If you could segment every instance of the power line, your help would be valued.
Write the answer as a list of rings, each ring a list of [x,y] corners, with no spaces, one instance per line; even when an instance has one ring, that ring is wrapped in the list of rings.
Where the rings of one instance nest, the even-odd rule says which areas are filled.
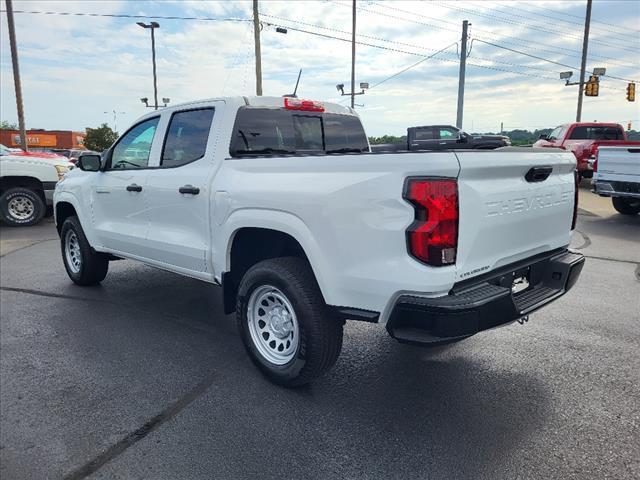
[[[26,11],[22,10],[13,12],[16,13],[53,15],[76,16],[105,17],[114,18],[146,18],[172,20],[224,21],[243,22],[250,22],[252,19],[230,18],[196,17],[168,16],[140,15],[118,14],[106,14],[70,12]],[[285,27],[290,30],[317,36],[341,41],[351,43],[351,39],[325,34],[287,25],[279,25],[275,23],[263,22],[268,25]],[[499,67],[470,63],[466,63],[470,66],[535,78],[558,80],[551,77],[515,71]],[[424,57],[424,55],[415,52],[359,41],[354,42],[361,45],[384,50],[416,56]],[[437,58],[438,61],[458,63],[456,60]],[[393,43],[402,43],[382,39],[379,37],[371,37]],[[438,51],[429,58],[435,58],[435,56],[443,52]],[[616,90],[624,90],[605,86],[600,87]],[[298,21],[290,20],[290,22],[299,23]],[[406,20],[399,17],[393,17],[399,19]],[[521,66],[525,68],[532,68],[525,66]],[[425,24],[422,21],[417,23]],[[347,33],[338,30],[338,32]],[[425,49],[425,47],[417,47]]]
[[[121,18],[144,19],[150,18],[164,20],[216,21],[231,22],[250,22],[252,19],[236,18],[224,18],[208,17],[186,16],[169,16],[147,15],[119,14],[110,14],[75,12],[37,11],[15,10],[14,13],[29,14],[72,16],[104,17],[109,18]],[[357,9],[372,13],[427,26],[433,27],[438,29],[457,32],[457,30],[442,27],[427,23],[395,16],[359,7]],[[362,36],[387,42],[410,46],[426,50],[434,50],[424,47],[419,47],[414,45],[382,39],[383,38],[366,36],[359,34]],[[374,5],[407,13],[425,18],[432,18],[393,7],[389,7],[371,2]],[[589,55],[592,57],[598,57],[609,60],[612,64],[616,61],[605,57],[594,55]],[[546,51],[550,53],[556,54],[561,53],[566,54],[567,50],[563,49],[559,52]],[[456,25],[452,22],[436,19],[432,19],[445,23]],[[496,36],[489,32],[477,29],[475,31],[484,32],[492,36]],[[622,66],[636,66],[631,64],[617,63]],[[546,44],[540,44],[554,48],[561,48]],[[348,6],[337,2],[331,2],[337,5]],[[315,26],[319,28],[325,28],[329,30],[336,30],[325,27]],[[512,42],[524,44],[524,43],[511,40]],[[0,10],[0,12],[5,12],[5,10]],[[524,66],[524,68],[533,68]]]
[[[521,22],[504,18],[497,17],[493,15],[489,15],[465,8],[433,2],[435,4],[448,9],[459,11],[473,15],[494,20],[498,19],[505,23],[523,26],[527,28],[540,31],[546,33],[551,33],[557,35],[562,33],[562,32],[551,30]],[[612,47],[620,50],[624,50],[636,53],[638,49],[627,48],[622,46],[601,41],[596,39],[592,39],[591,42],[600,44],[600,45]],[[565,33],[563,36],[579,40],[582,39],[577,35]]]
[[[555,49],[552,50],[537,48],[540,52],[556,55],[574,56],[579,57],[581,52],[560,47],[540,42],[532,41],[521,41],[509,36],[508,41],[514,44],[529,47],[533,44]],[[431,26],[437,29],[452,31],[454,30],[430,24],[417,20],[392,15],[374,10],[358,7],[360,10],[377,15],[382,16],[420,25]],[[414,17],[420,17],[440,22],[457,26],[455,23],[427,16],[422,14],[401,9],[397,7],[393,7],[372,2],[368,4],[373,5],[383,8],[400,12],[411,15]],[[609,62],[610,64],[625,67],[635,67],[636,65],[609,58],[604,56],[593,54],[588,55],[593,58],[600,58]],[[504,42],[504,38],[502,38],[489,31],[475,28],[475,31],[484,33],[490,37],[498,38]],[[336,1],[332,1],[334,4],[345,7],[349,6]]]
[[[457,41],[441,49],[435,53],[418,61],[411,65],[380,81],[369,87],[369,91],[370,90],[396,77],[409,70],[434,57],[439,53],[443,53],[446,50],[457,44]]]
[[[552,12],[563,15],[575,18],[582,19],[583,17],[565,12],[545,7],[546,10]],[[611,27],[620,28],[619,26],[606,22],[594,20],[592,20],[592,23],[598,23],[610,26]],[[631,29],[633,31],[637,31],[632,29]],[[637,32],[640,33],[640,31]]]
[[[557,65],[576,70],[582,70],[578,67],[572,66],[551,60],[531,54],[513,49],[505,46],[503,46],[474,37],[475,40],[482,43],[506,50],[523,55],[536,59]],[[627,82],[637,82],[637,80],[633,80],[609,75],[604,75],[610,78]]]
[[[217,21],[242,22],[250,22],[252,19],[232,18],[198,17],[170,16],[144,15],[120,14],[84,13],[86,12],[66,12],[44,11],[36,11],[14,10],[14,13],[29,14],[51,15],[68,16],[81,16],[96,17],[119,18],[146,19],[177,20]],[[7,12],[3,8],[0,12]]]
[[[576,26],[584,27],[584,23],[574,22],[567,20],[563,20],[556,17],[539,12],[533,12],[526,10],[519,9],[514,6],[510,8],[514,10],[533,14],[533,15],[541,17],[550,18],[556,21],[564,22]],[[489,11],[501,12],[500,13],[530,21],[535,19],[529,16],[521,15],[497,8],[492,6]],[[631,39],[624,33],[618,32],[612,31],[614,30],[600,28],[600,30],[607,32],[616,36],[615,40],[628,42]],[[635,39],[635,41],[640,41],[640,39]],[[636,31],[630,30],[628,30],[634,32]]]
[[[283,17],[261,13],[259,14],[264,17],[268,17],[300,25],[304,25],[310,27],[322,29],[347,35],[352,33],[343,30],[310,23],[299,20],[290,19]],[[451,52],[446,52],[412,44],[402,42],[394,41],[379,37],[361,34],[357,34],[358,37],[368,38],[389,43],[401,45],[423,50],[436,51],[436,54],[443,53],[449,55],[456,56],[458,55]],[[511,62],[507,62],[493,59],[489,59],[475,56],[469,57],[477,60],[495,63],[520,68],[536,70],[551,73],[558,73],[558,71],[541,68],[536,66],[528,65],[515,64]],[[420,55],[413,52],[403,52],[406,53]],[[280,25],[289,29],[289,25]],[[458,42],[454,42],[454,45]]]

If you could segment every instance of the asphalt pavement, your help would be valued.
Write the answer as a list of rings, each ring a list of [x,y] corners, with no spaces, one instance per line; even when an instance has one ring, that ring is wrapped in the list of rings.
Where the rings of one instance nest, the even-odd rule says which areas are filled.
[[[310,386],[292,391],[272,385],[257,372],[244,352],[232,317],[221,313],[221,292],[217,287],[128,261],[112,262],[109,274],[100,287],[82,288],[71,284],[62,265],[58,238],[51,220],[30,228],[0,228],[0,477],[4,479],[233,479],[240,478],[331,479],[465,479],[638,479],[640,473],[640,218],[616,214],[609,201],[582,189],[578,225],[572,245],[589,257],[580,280],[571,292],[536,314],[523,326],[516,324],[482,333],[452,346],[429,349],[399,344],[389,337],[381,325],[347,322],[343,351],[333,371]]]

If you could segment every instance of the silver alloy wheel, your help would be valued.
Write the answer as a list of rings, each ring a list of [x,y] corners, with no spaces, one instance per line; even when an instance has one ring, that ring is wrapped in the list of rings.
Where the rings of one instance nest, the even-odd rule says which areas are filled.
[[[66,262],[69,268],[72,272],[76,274],[80,272],[82,257],[81,259],[81,254],[79,241],[77,235],[73,230],[68,230],[65,236],[65,252]]]
[[[35,210],[35,206],[31,198],[21,195],[17,195],[10,199],[7,206],[8,212],[14,219],[21,221],[29,220],[34,214]]]
[[[276,365],[284,365],[293,359],[297,352],[299,343],[299,326],[295,312],[289,300],[278,288],[264,284],[253,291],[248,301],[247,312],[248,329],[253,343],[261,355],[269,362]]]

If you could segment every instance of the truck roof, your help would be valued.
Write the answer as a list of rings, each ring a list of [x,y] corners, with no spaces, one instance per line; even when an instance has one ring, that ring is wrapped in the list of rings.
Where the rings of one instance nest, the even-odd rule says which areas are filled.
[[[566,123],[561,126],[584,126],[591,127],[595,126],[612,127],[619,127],[623,129],[622,125],[618,123],[612,122],[569,122],[571,123]]]
[[[289,97],[263,96],[230,96],[226,97],[217,97],[186,102],[162,108],[162,111],[169,111],[178,110],[193,105],[198,105],[209,102],[218,101],[224,101],[231,104],[238,105],[243,105],[251,107],[280,108],[284,108],[284,99]],[[334,103],[320,101],[324,107],[324,112],[329,113],[349,115],[353,115],[358,116],[354,109]],[[145,115],[141,118],[152,116],[158,112],[154,111]],[[307,100],[305,99],[297,99],[300,100]]]

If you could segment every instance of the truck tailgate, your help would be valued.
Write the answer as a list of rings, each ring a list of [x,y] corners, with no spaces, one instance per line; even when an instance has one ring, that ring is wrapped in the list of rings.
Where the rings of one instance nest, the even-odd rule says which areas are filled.
[[[599,177],[605,177],[610,180],[636,182],[640,181],[640,145],[633,147],[612,147],[600,147],[598,153],[598,160],[597,173]]]
[[[481,152],[456,152],[461,168],[458,180],[459,198],[459,225],[456,276],[458,280],[466,279],[536,254],[569,245],[574,199],[576,159],[570,152],[555,152],[547,150],[543,152],[515,148]]]

